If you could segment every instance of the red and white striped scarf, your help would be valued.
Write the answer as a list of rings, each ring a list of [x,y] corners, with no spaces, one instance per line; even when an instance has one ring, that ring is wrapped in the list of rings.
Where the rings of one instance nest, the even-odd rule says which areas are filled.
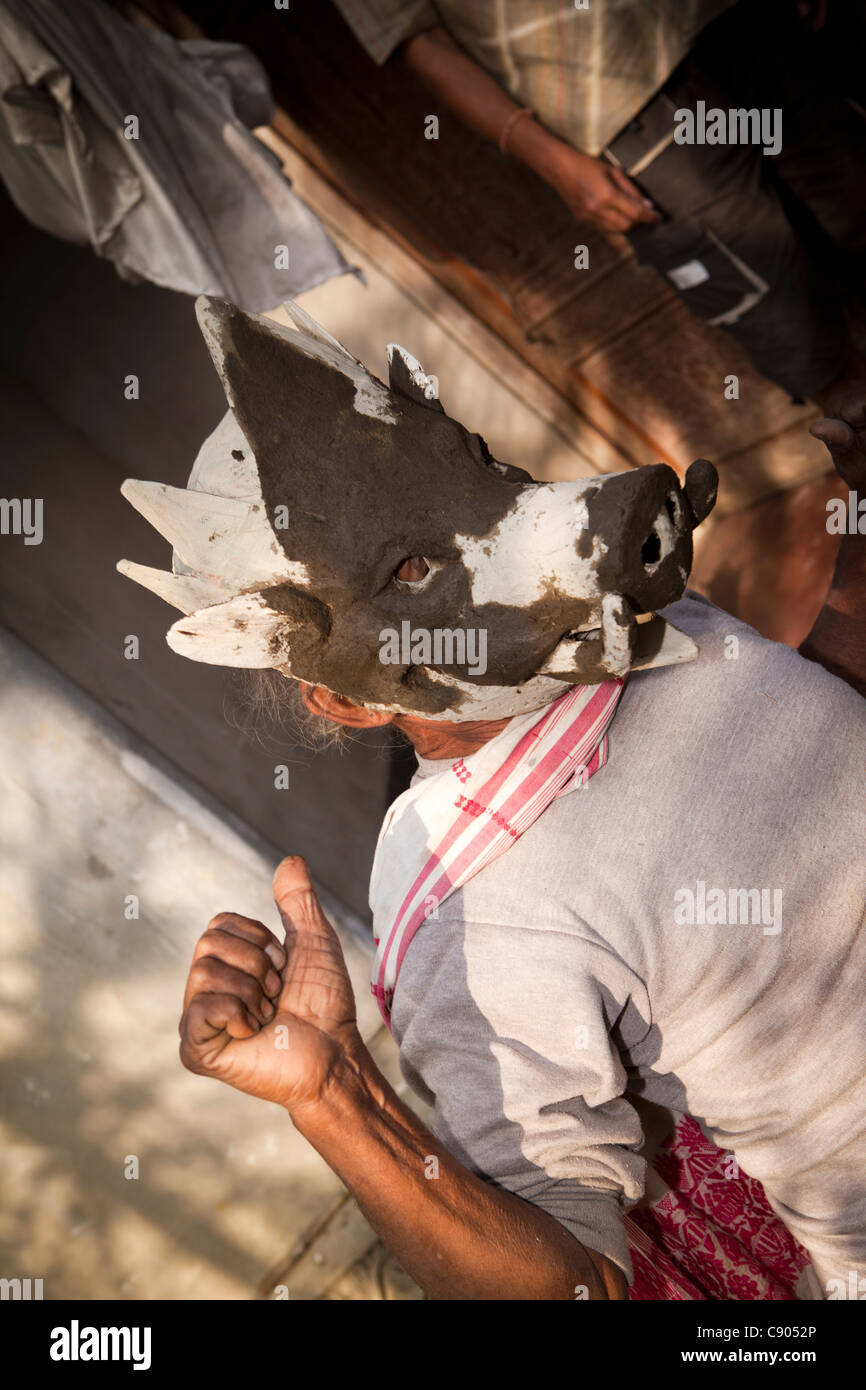
[[[441,773],[418,780],[393,803],[382,827],[372,872],[370,897],[377,948],[371,987],[389,1029],[391,1005],[400,968],[415,933],[455,890],[510,847],[563,791],[585,783],[607,761],[607,730],[624,685],[620,679],[598,685],[572,687],[543,710],[513,718],[503,731],[466,760],[459,758]]]

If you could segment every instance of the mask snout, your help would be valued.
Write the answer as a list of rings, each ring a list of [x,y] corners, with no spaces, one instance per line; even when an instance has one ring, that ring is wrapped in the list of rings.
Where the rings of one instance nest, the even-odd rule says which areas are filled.
[[[600,667],[609,674],[621,674],[630,667],[689,659],[689,654],[662,638],[665,622],[651,616],[683,596],[692,562],[692,534],[714,505],[718,480],[715,468],[704,459],[692,463],[682,485],[673,469],[663,464],[644,467],[599,479],[588,501],[588,531],[601,539],[601,551],[595,573],[602,600],[582,633],[573,633],[554,656],[550,670],[558,675],[563,668],[574,670],[581,651],[587,658],[594,647]]]
[[[684,490],[693,515],[693,527],[699,525],[709,514],[716,502],[719,482],[717,470],[707,459],[699,458],[690,465],[684,480]]]
[[[637,612],[654,609],[680,596],[691,562],[691,534],[695,523],[693,509],[673,470],[665,465],[644,467],[605,478],[590,511],[590,525],[601,536],[606,548],[605,558],[598,570],[603,591],[619,593],[627,597]]]
[[[662,478],[660,488],[656,489],[654,497],[656,513],[640,547],[640,562],[645,574],[651,576],[659,566],[674,550],[680,537],[691,529],[679,486],[673,481],[666,487]]]

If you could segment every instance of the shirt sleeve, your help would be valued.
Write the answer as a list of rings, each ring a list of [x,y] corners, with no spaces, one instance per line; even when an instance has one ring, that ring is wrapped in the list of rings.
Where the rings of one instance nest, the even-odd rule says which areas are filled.
[[[362,46],[377,64],[382,65],[401,44],[418,33],[442,22],[433,4],[426,0],[335,0],[336,6]]]
[[[424,933],[418,935],[404,962],[395,996],[392,1022],[406,1082],[433,1107],[435,1132],[454,1157],[472,1171],[544,1209],[584,1245],[614,1261],[631,1281],[632,1272],[621,1214],[623,1202],[635,1200],[643,1194],[642,1126],[634,1109],[624,1097],[627,1076],[611,1033],[627,999],[639,992],[641,1016],[649,1018],[644,988],[618,958],[595,941],[564,932],[437,920],[435,954],[415,953]]]

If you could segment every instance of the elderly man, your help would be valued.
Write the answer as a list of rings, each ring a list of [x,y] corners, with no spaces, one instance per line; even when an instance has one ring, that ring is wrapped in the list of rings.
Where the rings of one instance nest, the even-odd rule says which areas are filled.
[[[866,22],[862,3],[830,6],[784,0],[667,0],[651,4],[625,0],[538,4],[528,0],[335,0],[368,54],[380,65],[396,53],[462,121],[529,166],[552,187],[581,221],[603,232],[627,234],[640,261],[656,269],[695,314],[735,336],[761,373],[798,399],[813,398],[828,412],[847,392],[866,383],[866,371],[849,335],[836,282],[842,273],[860,300],[866,288],[866,127],[858,78],[846,61],[846,50],[862,51]]]
[[[821,661],[866,690],[862,539],[844,536],[833,591],[803,655],[771,642],[685,589],[693,532],[715,501],[715,469],[699,459],[680,481],[665,465],[566,483],[537,484],[443,412],[432,381],[408,353],[392,345],[387,388],[293,304],[290,329],[205,301],[199,315],[232,410],[201,450],[186,490],[127,481],[124,494],[175,546],[173,574],[122,562],[121,569],[183,610],[167,636],[174,651],[210,663],[274,669],[301,685],[312,712],[355,728],[392,722],[415,743],[419,774],[386,816],[370,891],[378,947],[371,986],[398,1045],[404,1076],[435,1109],[434,1136],[391,1091],[361,1040],[341,950],[298,858],[281,863],[273,887],[286,938],[233,911],[213,919],[197,946],[183,1005],[181,1056],[186,1066],[281,1106],[340,1177],[409,1274],[435,1299],[623,1299],[631,1269],[620,1215],[643,1191],[642,1130],[631,1096],[687,1112],[763,1186],[775,1211],[808,1250],[820,1283],[866,1274],[866,1064],[862,773],[866,704]],[[866,418],[816,425],[852,486],[862,486]],[[487,661],[474,660],[456,637],[485,630]]]

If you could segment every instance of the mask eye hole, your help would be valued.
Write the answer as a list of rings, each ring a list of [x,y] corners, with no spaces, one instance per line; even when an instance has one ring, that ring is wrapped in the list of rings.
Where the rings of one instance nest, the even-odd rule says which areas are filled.
[[[430,566],[424,558],[419,556],[411,556],[403,560],[394,573],[394,579],[399,583],[409,585],[418,585],[430,574]]]

